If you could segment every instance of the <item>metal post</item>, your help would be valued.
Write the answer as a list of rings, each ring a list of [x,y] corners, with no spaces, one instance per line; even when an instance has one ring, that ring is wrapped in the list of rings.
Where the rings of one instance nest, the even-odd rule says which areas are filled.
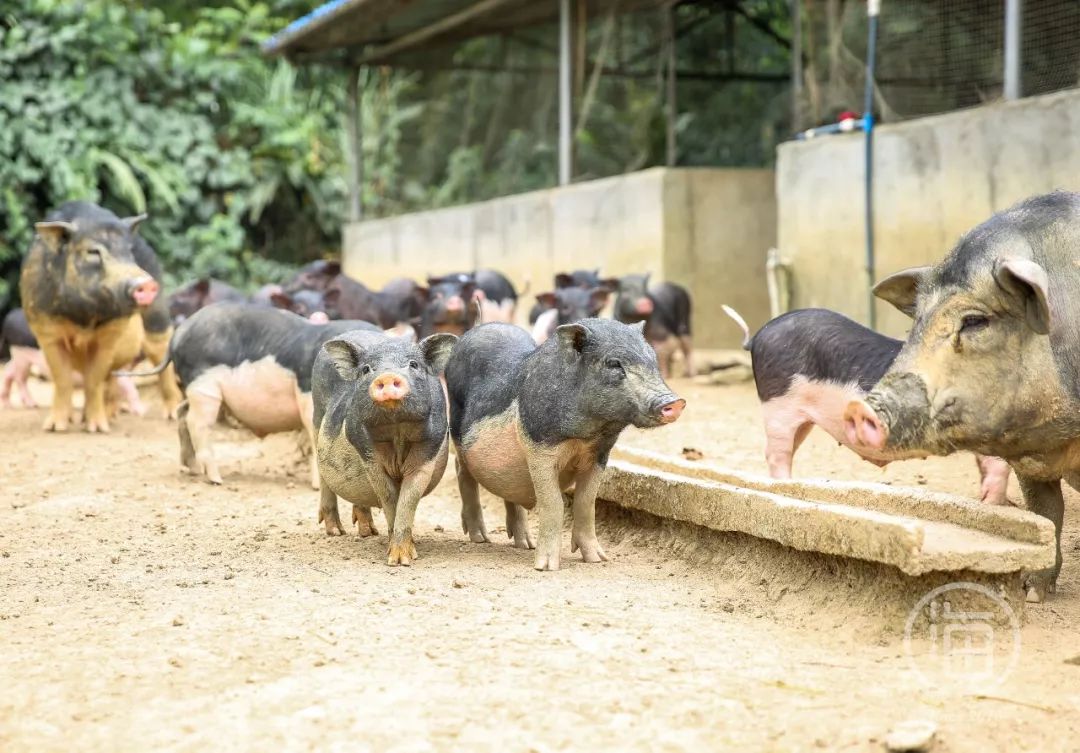
[[[349,221],[354,222],[360,221],[363,216],[362,196],[361,196],[364,177],[361,96],[359,90],[360,66],[354,66],[349,69],[347,77],[347,97],[346,130],[351,163],[348,177],[349,197]]]
[[[570,0],[560,0],[559,33],[559,138],[558,142],[559,178],[559,185],[568,185],[572,178],[572,150],[571,53],[571,33]]]
[[[790,10],[792,18],[791,65],[792,85],[792,129],[797,132],[802,129],[801,112],[803,79],[802,62],[802,17],[801,10],[802,0],[790,0]]]
[[[666,112],[666,165],[672,167],[676,165],[676,128],[677,110],[676,87],[676,47],[674,15],[675,11],[674,4],[663,9],[665,34],[667,49]]]
[[[868,11],[868,36],[864,106],[865,152],[865,215],[866,247],[865,258],[868,287],[868,326],[872,329],[876,329],[876,300],[872,290],[875,282],[875,265],[873,195],[873,130],[874,126],[873,109],[878,21],[881,0],[869,0],[867,5]]]
[[[1005,31],[1004,54],[1004,99],[1009,100],[1015,100],[1022,96],[1021,86],[1022,22],[1022,0],[1005,0]]]

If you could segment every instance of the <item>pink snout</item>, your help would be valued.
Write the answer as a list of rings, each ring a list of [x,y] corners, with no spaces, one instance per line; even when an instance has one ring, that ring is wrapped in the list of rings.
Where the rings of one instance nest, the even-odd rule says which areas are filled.
[[[460,296],[452,296],[446,300],[446,310],[449,312],[463,312],[465,307],[463,300]]]
[[[660,412],[660,419],[662,424],[669,424],[675,422],[680,416],[687,402],[683,399],[678,399],[661,407]]]
[[[872,408],[861,400],[856,400],[849,403],[844,414],[845,434],[849,444],[855,447],[863,446],[878,450],[885,449],[889,433],[888,428],[876,415]]]
[[[634,308],[636,313],[647,315],[651,314],[653,312],[654,308],[653,302],[648,298],[640,298],[635,304]]]
[[[318,311],[311,314],[308,318],[311,323],[316,324],[324,324],[330,322],[328,315],[324,312]]]
[[[392,372],[385,372],[374,379],[369,389],[369,395],[376,404],[386,407],[393,407],[407,396],[410,390],[408,381],[400,375]]]
[[[131,296],[137,306],[144,307],[151,305],[159,292],[160,286],[153,278],[147,277],[131,280],[128,284]]]

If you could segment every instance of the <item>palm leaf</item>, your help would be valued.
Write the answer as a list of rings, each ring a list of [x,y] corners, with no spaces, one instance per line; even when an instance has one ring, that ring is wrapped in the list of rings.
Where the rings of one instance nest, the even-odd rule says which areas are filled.
[[[146,212],[146,198],[138,179],[128,163],[121,157],[111,152],[95,148],[90,152],[89,157],[96,172],[99,167],[104,167],[109,177],[110,184],[119,198],[126,200],[132,207],[136,214]]]

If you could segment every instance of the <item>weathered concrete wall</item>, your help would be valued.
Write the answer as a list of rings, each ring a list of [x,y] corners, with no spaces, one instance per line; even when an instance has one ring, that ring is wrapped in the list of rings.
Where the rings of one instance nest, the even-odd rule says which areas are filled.
[[[555,272],[598,267],[611,276],[645,271],[687,287],[693,297],[695,338],[699,347],[737,347],[741,335],[719,308],[723,302],[737,307],[755,328],[767,320],[768,306],[764,276],[764,254],[775,242],[776,211],[772,170],[658,169],[462,206],[346,225],[343,256],[346,273],[376,288],[397,275],[417,276],[488,267],[503,271],[520,290],[530,280],[532,294],[550,289]],[[523,323],[532,300],[530,295],[518,311]]]
[[[961,235],[994,213],[1028,196],[1058,189],[1080,189],[1080,92],[1070,91],[881,127],[875,133],[875,280],[906,267],[940,261]],[[865,323],[868,317],[862,187],[864,172],[862,136],[849,135],[781,145],[778,156],[777,185],[779,249],[793,264],[793,307],[821,306],[834,309]],[[910,320],[881,301],[877,306],[879,330],[902,337]]]

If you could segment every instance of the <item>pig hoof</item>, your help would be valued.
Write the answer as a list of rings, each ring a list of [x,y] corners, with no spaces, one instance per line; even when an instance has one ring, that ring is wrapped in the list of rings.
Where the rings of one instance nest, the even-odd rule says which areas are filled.
[[[543,553],[538,550],[534,562],[534,569],[541,571],[558,571],[560,568],[560,557],[558,553]]]
[[[1027,603],[1040,603],[1045,601],[1048,595],[1053,594],[1056,590],[1056,574],[1044,572],[1030,574],[1025,580],[1026,598]]]
[[[536,545],[527,529],[526,531],[520,532],[516,531],[512,533],[508,532],[508,537],[512,537],[514,541],[514,547],[519,549],[532,550],[536,548]]]
[[[341,536],[345,535],[345,532],[340,522],[341,521],[333,521],[328,518],[324,518],[320,517],[320,522],[324,522],[326,534],[330,536]]]
[[[417,557],[416,549],[411,537],[399,542],[397,541],[391,541],[388,554],[387,564],[390,566],[398,566],[396,565],[410,566]]]
[[[370,508],[359,508],[353,507],[353,521],[357,526],[358,534],[361,538],[365,538],[378,535],[378,531],[375,525],[372,517]]]
[[[108,421],[104,419],[96,421],[88,421],[86,425],[86,431],[90,433],[110,433],[110,427]]]
[[[462,526],[463,532],[468,534],[470,539],[474,543],[491,543],[488,534],[482,520],[471,523],[463,514],[462,519]]]
[[[608,561],[608,557],[596,539],[588,540],[572,538],[571,552],[575,552],[580,548],[583,562],[594,563],[604,561]]]
[[[66,432],[68,429],[68,421],[65,419],[61,419],[51,416],[44,421],[43,428],[45,431],[60,432]]]

